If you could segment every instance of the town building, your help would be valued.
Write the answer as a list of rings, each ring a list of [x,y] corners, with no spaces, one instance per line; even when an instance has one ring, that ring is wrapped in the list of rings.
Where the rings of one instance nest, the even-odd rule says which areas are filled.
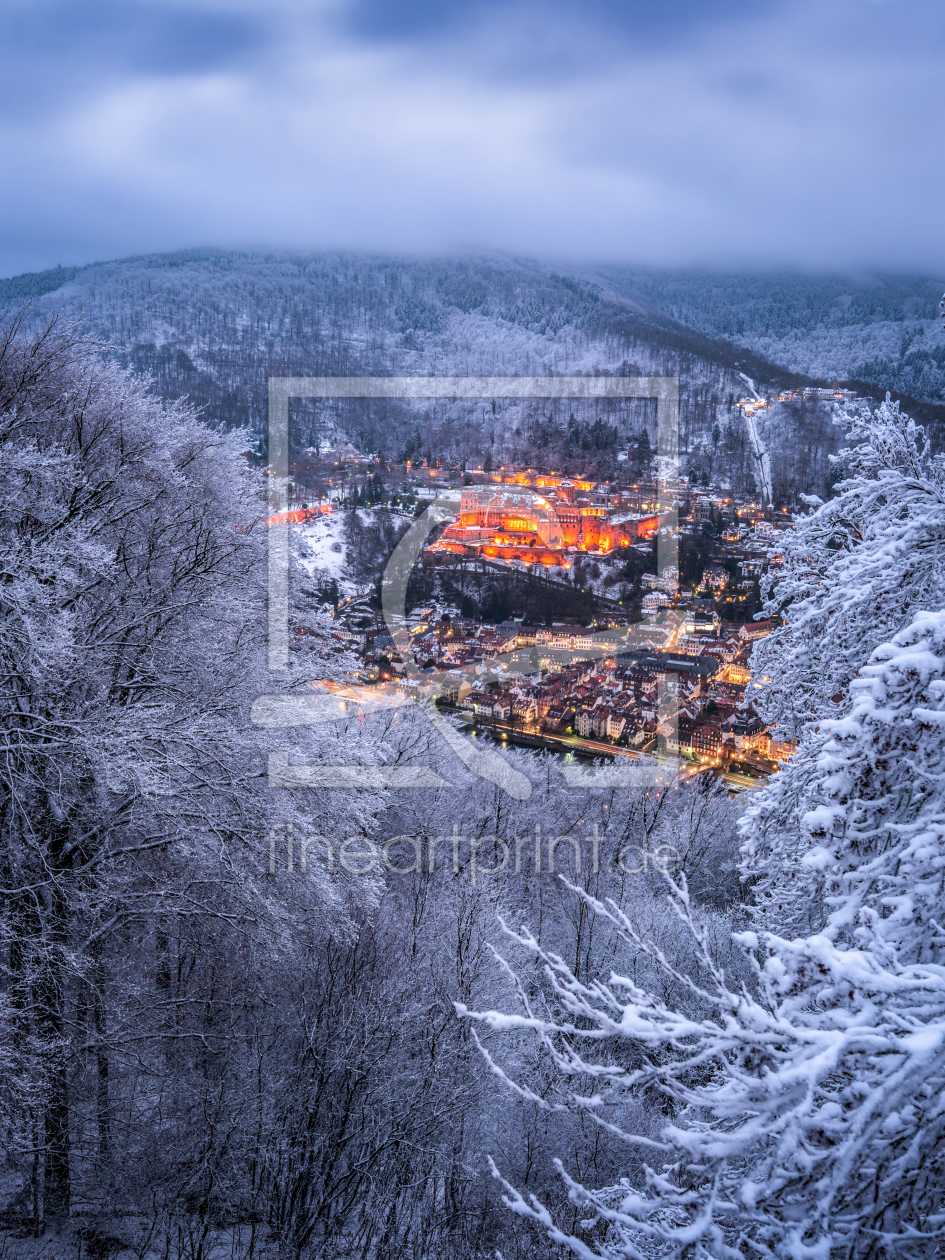
[[[739,631],[739,635],[740,639],[746,642],[752,642],[765,637],[770,634],[775,627],[775,622],[769,619],[756,621],[742,625]]]
[[[723,741],[722,729],[719,723],[712,721],[704,721],[696,725],[691,732],[691,746],[693,756],[699,759],[710,760],[719,758]]]

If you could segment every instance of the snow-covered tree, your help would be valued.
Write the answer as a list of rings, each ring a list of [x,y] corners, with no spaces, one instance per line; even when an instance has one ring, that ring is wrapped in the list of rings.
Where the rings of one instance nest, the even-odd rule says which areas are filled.
[[[147,1059],[143,1043],[158,1040],[169,997],[171,962],[188,921],[203,915],[221,925],[254,924],[248,935],[282,949],[314,915],[343,918],[345,889],[314,855],[304,884],[263,888],[269,823],[297,817],[309,831],[343,829],[351,812],[336,794],[272,792],[265,786],[266,733],[252,728],[250,702],[271,686],[265,670],[265,511],[258,476],[244,459],[241,435],[210,430],[184,404],[164,405],[130,374],[102,362],[97,347],[55,325],[29,339],[13,325],[0,336],[0,810],[0,1051],[10,1069],[0,1114],[3,1144],[19,1176],[27,1167],[34,1220],[68,1213],[75,1177],[75,1133],[84,1134],[80,1164],[100,1169],[104,1187],[116,1163],[115,1101],[123,1042],[135,1036],[137,1071]]]
[[[932,455],[923,431],[889,399],[873,411],[862,403],[839,410],[835,423],[849,425],[849,445],[838,457],[848,476],[836,486],[836,496],[801,518],[783,540],[783,562],[768,577],[766,613],[780,615],[785,622],[752,651],[753,701],[770,725],[800,741],[798,751],[750,805],[743,822],[745,875],[751,879],[760,922],[787,935],[819,928],[823,921],[822,879],[816,869],[802,864],[797,819],[801,801],[826,737],[821,720],[841,714],[850,704],[850,684],[876,647],[889,640],[920,611],[945,607],[945,462]]]
[[[603,1189],[586,1189],[561,1172],[589,1221],[581,1237],[564,1235],[540,1204],[506,1186],[514,1209],[546,1225],[551,1235],[582,1257],[697,1256],[860,1257],[939,1254],[945,1227],[945,929],[941,924],[945,868],[945,613],[924,614],[877,652],[855,683],[851,714],[824,722],[827,736],[806,795],[807,860],[825,873],[828,920],[822,933],[791,941],[767,932],[740,934],[752,971],[751,983],[738,987],[720,966],[684,888],[674,888],[675,905],[698,945],[701,970],[682,976],[614,904],[593,903],[633,951],[643,951],[692,992],[698,1011],[684,1015],[620,974],[582,984],[563,961],[522,931],[515,939],[543,963],[559,1014],[544,1014],[520,983],[521,1014],[477,1016],[495,1029],[533,1029],[573,1088],[560,1102],[533,1096],[541,1107],[571,1107],[638,1149],[648,1166],[645,1176]],[[621,1114],[652,1090],[671,1099],[677,1113],[658,1138],[626,1132]]]
[[[853,476],[793,531],[771,609],[784,611],[788,625],[765,643],[760,669],[772,679],[762,699],[769,719],[797,719],[801,750],[747,814],[748,869],[762,874],[756,931],[736,934],[750,971],[740,982],[724,965],[684,884],[670,887],[674,906],[697,946],[698,967],[680,970],[613,901],[587,899],[632,952],[652,959],[689,999],[669,1001],[623,968],[589,981],[523,929],[512,938],[544,967],[548,992],[540,996],[507,965],[522,1011],[474,1016],[496,1031],[531,1030],[565,1081],[560,1096],[530,1091],[490,1059],[497,1074],[541,1108],[574,1110],[629,1147],[626,1179],[603,1188],[586,1187],[561,1163],[560,1172],[586,1219],[580,1230],[564,1231],[542,1203],[506,1184],[507,1202],[581,1257],[790,1257],[794,1260],[940,1255],[945,1239],[945,642],[942,470],[911,423],[889,401],[874,414],[855,413],[852,437],[860,444],[844,456]],[[637,1123],[639,1100],[656,1094],[674,1113],[657,1137]]]
[[[753,675],[764,684],[752,700],[768,722],[776,723],[786,736],[797,737],[823,716],[833,716],[847,699],[849,684],[874,649],[910,621],[917,611],[945,605],[945,461],[932,455],[925,432],[889,398],[873,411],[864,403],[839,408],[834,423],[848,427],[848,445],[836,459],[846,475],[829,501],[807,499],[813,509],[779,540],[778,552],[784,559],[764,579],[765,615],[780,615],[785,623],[756,645],[752,658]]]

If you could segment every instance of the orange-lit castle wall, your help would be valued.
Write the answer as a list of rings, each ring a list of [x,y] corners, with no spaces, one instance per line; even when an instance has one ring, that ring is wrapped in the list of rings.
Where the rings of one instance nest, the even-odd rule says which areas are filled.
[[[541,544],[551,549],[558,549],[564,546],[561,525],[556,513],[547,500],[530,493],[515,493],[498,490],[490,494],[482,495],[474,489],[463,489],[459,518],[454,526],[448,528],[443,537],[454,531],[457,537],[465,537],[460,531],[473,530],[482,531],[491,530],[514,534],[520,544]]]
[[[430,551],[570,567],[567,550],[606,552],[652,536],[659,527],[658,515],[611,520],[604,499],[590,495],[592,483],[555,479],[554,497],[499,487],[492,489],[477,487],[462,490],[459,516],[431,546]]]
[[[278,514],[267,519],[265,524],[270,525],[288,523],[303,523],[319,515],[330,515],[332,511],[331,504],[322,504],[314,507],[293,510]]]

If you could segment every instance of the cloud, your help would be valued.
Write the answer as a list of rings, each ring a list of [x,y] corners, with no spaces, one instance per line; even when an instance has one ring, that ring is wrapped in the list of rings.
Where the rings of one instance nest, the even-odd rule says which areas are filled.
[[[4,56],[34,85],[17,107],[0,113],[0,161],[17,175],[2,204],[1,271],[199,244],[437,252],[460,249],[501,249],[563,257],[729,265],[796,264],[823,267],[943,268],[945,252],[940,216],[945,181],[936,106],[945,25],[937,0],[834,0],[763,5],[670,3],[655,22],[653,5],[496,5],[487,0],[453,6],[449,14],[417,2],[389,5],[399,22],[367,4],[207,0],[203,5],[127,4],[127,16],[97,5],[78,22],[78,59],[60,30],[45,43],[35,17],[22,21]],[[54,28],[65,8],[38,5]]]
[[[584,28],[595,26],[608,32],[610,38],[631,38],[636,45],[678,44],[694,32],[773,8],[779,0],[662,0],[657,5],[650,0],[543,0],[542,4],[518,5],[528,12],[532,26],[551,30],[577,22]],[[504,21],[510,9],[508,0],[354,0],[341,11],[342,27],[358,37],[375,40],[430,40],[449,34],[464,33],[472,26],[494,20]]]
[[[248,10],[226,10],[162,3],[158,0],[88,0],[80,5],[71,0],[7,0],[0,23],[0,67],[5,89],[0,100],[0,117],[18,119],[53,114],[116,79],[144,75],[173,75],[211,72],[228,65],[245,64],[248,55],[256,56],[267,40],[267,27],[262,15]]]

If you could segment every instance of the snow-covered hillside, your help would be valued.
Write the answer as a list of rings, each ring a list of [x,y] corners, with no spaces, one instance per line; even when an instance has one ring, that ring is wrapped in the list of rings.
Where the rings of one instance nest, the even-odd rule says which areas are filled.
[[[933,403],[945,399],[945,346],[938,320],[939,301],[945,284],[945,277],[810,275],[798,273],[743,274],[655,271],[609,266],[586,273],[620,296],[643,303],[711,337],[724,337],[789,370],[822,379],[861,380]]]
[[[504,257],[418,260],[334,254],[302,255],[203,250],[135,258],[0,281],[0,304],[31,301],[29,321],[38,326],[55,313],[78,319],[122,363],[149,375],[164,398],[189,397],[217,424],[247,426],[265,443],[268,379],[274,375],[543,375],[580,374],[671,375],[680,379],[680,449],[685,470],[704,483],[722,471],[731,485],[751,490],[755,470],[743,417],[734,407],[747,373],[766,394],[805,382],[792,372],[819,378],[861,379],[933,399],[942,397],[945,350],[933,321],[940,286],[930,281],[856,282],[840,278],[711,276],[699,273],[648,273],[613,267],[569,275],[538,262]],[[293,405],[294,440],[301,448],[347,442],[390,461],[436,457],[447,461],[553,463],[565,448],[585,463],[588,476],[608,476],[617,452],[646,432],[651,446],[656,444],[655,408],[644,400],[442,400],[423,402],[390,400],[301,402]],[[839,438],[826,415],[792,417],[764,435],[773,469],[804,468],[785,480],[785,492],[824,490],[822,471]]]
[[[486,259],[408,260],[332,255],[307,256],[192,251],[180,254],[142,257],[0,283],[0,302],[31,296],[34,324],[56,311],[77,317],[127,364],[150,373],[164,395],[186,394],[204,406],[212,419],[264,429],[267,377],[274,374],[380,374],[535,375],[574,373],[671,374],[683,380],[683,428],[696,433],[711,432],[717,407],[739,391],[734,359],[721,348],[635,303],[605,294],[597,283],[566,276],[538,263],[506,258]],[[485,430],[489,446],[502,441],[539,415],[563,427],[573,407],[554,405],[496,408],[467,404],[417,408],[377,407],[353,429],[339,407],[322,416],[363,449],[390,449],[392,431],[402,442],[404,425],[419,422],[422,437],[431,425],[474,426],[477,444]],[[753,375],[765,380],[765,364],[753,366]]]
[[[356,584],[351,581],[348,567],[345,541],[344,514],[340,511],[327,515],[321,515],[294,528],[304,543],[299,549],[300,561],[310,576],[322,583],[337,581],[339,593],[346,595],[354,594],[357,590]]]

